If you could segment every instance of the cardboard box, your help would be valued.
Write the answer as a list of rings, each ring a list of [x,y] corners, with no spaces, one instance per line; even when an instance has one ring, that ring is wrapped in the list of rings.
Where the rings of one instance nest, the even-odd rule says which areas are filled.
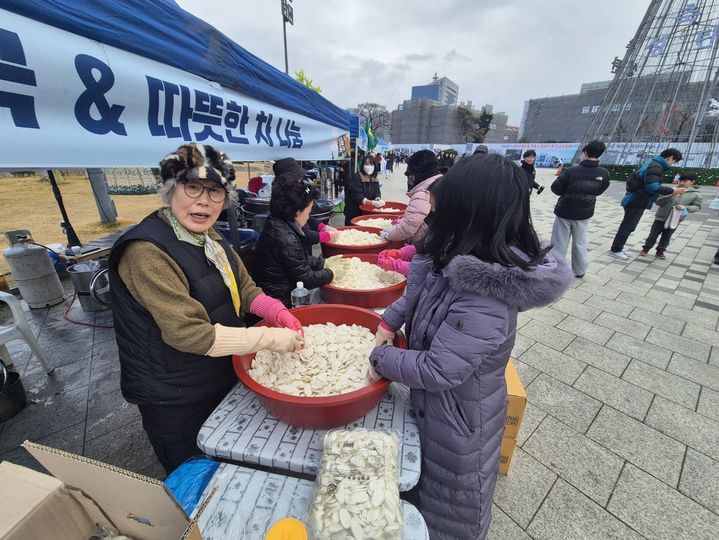
[[[49,476],[8,462],[0,462],[0,540],[21,540],[45,538],[56,540],[87,540],[94,531],[96,523],[113,527],[136,540],[202,540],[196,520],[191,521],[162,482],[93,460],[26,441],[23,445],[53,476]]]
[[[507,475],[511,464],[512,459],[516,446],[516,438],[510,438],[506,437],[502,439],[500,447],[499,469],[498,472],[502,475]]]
[[[505,419],[505,423],[504,438],[517,438],[527,401],[527,394],[522,384],[511,358],[506,367],[505,376],[507,391],[507,411]]]

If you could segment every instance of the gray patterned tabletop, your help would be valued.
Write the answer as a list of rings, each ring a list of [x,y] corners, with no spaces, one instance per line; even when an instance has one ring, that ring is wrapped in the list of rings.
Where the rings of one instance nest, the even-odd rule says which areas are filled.
[[[203,540],[225,540],[229,539],[262,540],[272,524],[285,517],[293,517],[307,523],[309,507],[313,496],[314,483],[309,481],[222,463],[202,494],[201,501],[204,501],[213,490],[217,490],[198,519]],[[425,523],[419,511],[406,501],[402,501],[403,517],[404,522],[402,536],[403,540],[428,540],[429,536]]]
[[[255,394],[239,382],[213,412],[200,429],[197,440],[198,446],[206,454],[239,463],[251,463],[269,467],[280,473],[288,471],[316,476],[322,452],[325,430],[306,429],[289,425],[279,421],[262,406]],[[400,452],[399,487],[401,491],[408,491],[419,482],[421,459],[418,427],[409,404],[409,390],[405,387],[394,382],[379,404],[366,415],[346,425],[345,429],[361,428],[393,430],[400,434]]]

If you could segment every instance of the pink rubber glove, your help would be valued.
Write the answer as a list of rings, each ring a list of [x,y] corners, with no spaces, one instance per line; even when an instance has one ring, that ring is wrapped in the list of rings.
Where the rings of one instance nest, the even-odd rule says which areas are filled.
[[[320,233],[321,232],[326,228],[328,227],[325,223],[321,222],[320,222],[317,229]]]
[[[299,333],[304,337],[303,327],[299,320],[286,309],[284,309],[278,313],[276,318],[275,325],[281,327],[290,329],[295,331]]]
[[[384,270],[397,272],[403,275],[408,275],[409,270],[411,262],[409,261],[404,261],[400,259],[394,259],[386,257],[378,257],[378,266]]]
[[[401,257],[401,251],[397,249],[388,249],[379,252],[378,257],[390,258],[391,259],[396,259]]]
[[[391,258],[391,257],[380,254],[378,257],[378,263],[377,261],[378,266],[384,270],[389,271],[394,271],[395,267],[394,262],[395,264],[396,259]]]
[[[261,294],[255,298],[250,307],[250,312],[266,320],[275,327],[282,327],[291,329],[298,332],[304,337],[303,329],[301,324],[287,309],[282,302],[265,294]]]
[[[327,242],[330,241],[331,237],[330,233],[324,230],[319,232],[319,243],[322,244]]]
[[[399,257],[402,261],[406,261],[408,262],[412,260],[416,253],[416,248],[413,244],[408,244],[399,249]]]

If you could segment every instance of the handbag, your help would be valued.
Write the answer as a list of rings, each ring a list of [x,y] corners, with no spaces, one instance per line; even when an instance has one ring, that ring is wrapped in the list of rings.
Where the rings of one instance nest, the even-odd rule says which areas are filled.
[[[683,209],[681,210],[675,207],[673,207],[671,212],[665,221],[664,228],[667,229],[676,229],[680,221],[683,216],[683,213],[687,211]]]

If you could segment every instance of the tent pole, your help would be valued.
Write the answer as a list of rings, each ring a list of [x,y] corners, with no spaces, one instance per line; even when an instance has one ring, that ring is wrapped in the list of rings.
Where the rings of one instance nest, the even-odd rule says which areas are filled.
[[[288,56],[287,47],[286,26],[286,21],[283,16],[283,27],[284,49],[285,71],[286,74],[290,73],[288,71]]]
[[[230,229],[230,238],[232,246],[236,253],[240,256],[240,243],[238,231],[237,218],[235,206],[234,204],[227,209],[227,214],[228,222]]]
[[[64,205],[61,193],[57,184],[54,174],[52,170],[47,170],[52,189],[63,219],[63,223],[61,225],[63,228],[68,240],[68,247],[73,246],[83,246],[80,241],[71,224]]]

